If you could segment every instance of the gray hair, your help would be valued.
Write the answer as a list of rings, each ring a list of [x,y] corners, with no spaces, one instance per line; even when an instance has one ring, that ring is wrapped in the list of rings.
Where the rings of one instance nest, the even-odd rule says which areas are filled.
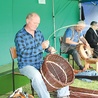
[[[78,21],[77,25],[78,24],[85,24],[85,22],[83,21]]]
[[[29,13],[26,17],[26,19],[28,19],[32,17],[38,16],[38,17],[40,16],[36,13]]]
[[[77,26],[86,26],[86,23],[83,21],[79,21],[77,24]]]

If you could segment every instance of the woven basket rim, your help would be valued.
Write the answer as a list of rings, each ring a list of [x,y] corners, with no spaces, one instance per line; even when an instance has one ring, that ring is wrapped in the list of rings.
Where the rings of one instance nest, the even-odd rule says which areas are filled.
[[[58,84],[58,86],[55,86],[55,85],[52,86],[53,87],[53,89],[59,89],[65,86],[70,85],[71,83],[73,83],[74,80],[75,78],[74,72],[72,67],[69,62],[64,58],[63,57],[57,54],[49,54],[45,58],[43,63],[43,65],[40,70],[41,70],[41,74],[42,74],[42,76],[44,79],[47,79],[47,80],[44,81],[47,82],[48,85],[52,85],[51,81],[50,80],[47,82],[48,79],[48,77],[45,77],[45,75],[44,74],[46,73],[50,75],[46,75],[51,77],[50,79],[52,78],[54,82],[56,82]],[[63,63],[66,62],[66,64],[68,67],[67,68],[69,68],[70,71],[72,71],[71,73],[68,74],[68,75],[71,75],[71,78],[69,80],[66,78],[66,82],[64,83],[64,82],[58,80],[58,79],[54,78],[55,77],[53,73],[51,73],[51,71],[48,69],[48,67],[47,67],[47,63],[50,63],[51,62],[51,63],[54,63],[57,67],[58,63],[56,63],[57,59],[60,58],[60,60],[62,60],[63,61]],[[43,68],[45,68],[45,73],[42,72]],[[66,71],[66,68],[64,69],[64,73]],[[56,60],[55,60],[55,57],[56,57]],[[55,61],[52,61],[52,60],[55,60]],[[53,57],[53,59],[51,57]],[[63,65],[62,66],[64,68]],[[66,77],[67,77],[67,74]],[[67,72],[68,73],[68,71]],[[49,83],[50,82],[50,84]],[[56,56],[57,56],[57,57]],[[44,66],[44,67],[43,67]],[[51,67],[50,67],[51,68]]]

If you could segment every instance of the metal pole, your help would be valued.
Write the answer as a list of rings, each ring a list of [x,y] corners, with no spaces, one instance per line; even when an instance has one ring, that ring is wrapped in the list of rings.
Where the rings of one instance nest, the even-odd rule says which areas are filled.
[[[54,35],[54,47],[56,50],[56,38],[55,25],[55,19],[54,6],[54,0],[52,0],[52,4],[53,14],[53,25],[54,31],[53,29]]]
[[[79,1],[79,7],[80,17],[80,21],[81,19],[81,3]]]

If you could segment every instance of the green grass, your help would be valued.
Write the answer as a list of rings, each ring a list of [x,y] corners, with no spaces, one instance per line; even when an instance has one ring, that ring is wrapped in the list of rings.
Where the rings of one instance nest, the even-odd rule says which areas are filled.
[[[98,90],[98,86],[96,85],[98,85],[98,81],[87,82],[77,79],[75,79],[73,83],[70,85],[73,86],[78,87],[85,88],[93,90]],[[25,91],[30,94],[31,94],[31,90],[30,87],[31,89],[30,84],[26,84],[28,85],[23,86],[23,91]],[[5,95],[0,96],[0,98],[8,98],[8,96],[12,94],[12,92],[8,92],[10,93],[6,93]],[[37,94],[35,92],[35,94],[34,98],[38,98]],[[75,63],[75,69],[79,69],[78,68]],[[94,66],[95,69],[95,65],[91,65]],[[53,98],[53,96],[50,97]],[[84,64],[84,63],[83,62],[83,64]]]
[[[94,81],[94,79],[92,82],[88,82],[77,79],[75,79],[74,83],[70,84],[73,86],[78,87],[85,88],[93,90],[98,90],[98,86],[96,85],[98,85],[98,81]]]
[[[98,81],[87,82],[77,79],[75,79],[73,83],[70,85],[73,86],[78,87],[85,88],[93,90],[98,90],[98,86],[96,85],[98,85]],[[31,94],[30,85],[31,84],[26,84],[28,85],[23,86],[23,91],[26,91],[27,93]],[[6,93],[5,95],[0,96],[0,98],[8,98],[9,95],[13,93],[12,92],[8,92],[10,93]],[[35,98],[39,98],[38,97],[35,92]],[[50,97],[53,98],[53,97],[54,96]]]
[[[28,92],[26,93],[31,94],[31,89],[30,84],[28,84],[22,87],[24,92]],[[4,94],[6,95],[1,95],[0,98],[8,98],[13,92],[11,90],[11,92]],[[36,93],[35,91],[34,93],[34,98],[38,98],[37,94]],[[51,98],[54,98],[52,92],[51,94]]]

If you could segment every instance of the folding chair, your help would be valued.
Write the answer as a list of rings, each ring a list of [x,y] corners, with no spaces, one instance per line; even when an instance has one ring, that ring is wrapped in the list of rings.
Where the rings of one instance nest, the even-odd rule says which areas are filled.
[[[68,57],[68,63],[71,59],[72,61],[72,65],[74,69],[74,60],[72,56],[70,59],[70,54],[68,54],[63,51],[61,51],[61,45],[63,37],[61,37],[59,38],[60,46],[60,55],[63,54],[64,54],[67,59]]]
[[[15,67],[14,69],[15,61],[16,57],[17,59],[16,48],[15,47],[11,47],[10,49],[10,53],[12,60],[12,83],[13,87],[12,85],[13,89],[13,93],[15,90],[15,74],[20,75],[24,76],[20,73],[18,72],[15,72]],[[34,97],[34,90],[31,84],[31,79],[30,82],[32,94]]]

